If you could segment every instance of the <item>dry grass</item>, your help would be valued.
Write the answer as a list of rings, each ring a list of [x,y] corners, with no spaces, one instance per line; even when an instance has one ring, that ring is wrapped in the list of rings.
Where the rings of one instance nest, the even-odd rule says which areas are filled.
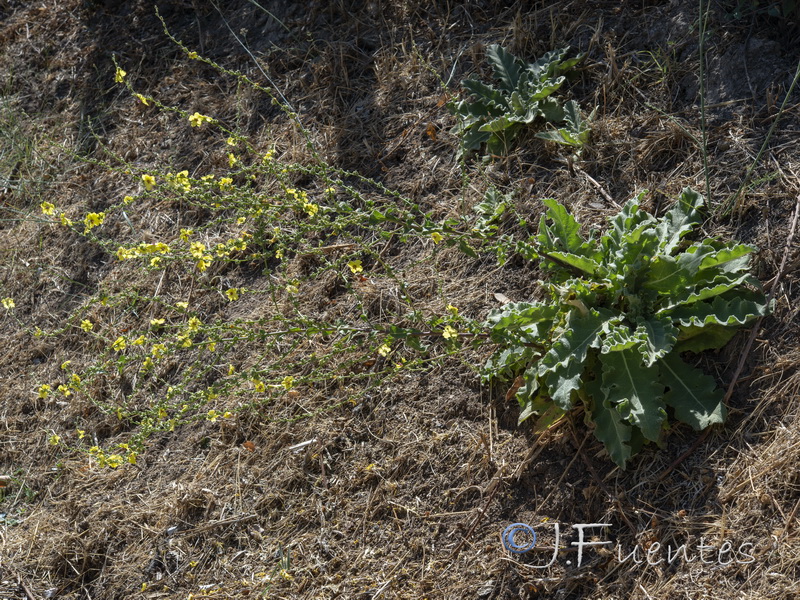
[[[746,194],[744,214],[734,219],[710,218],[703,231],[758,245],[757,274],[773,291],[778,305],[748,350],[746,333],[703,363],[725,386],[733,380],[740,354],[748,355],[732,396],[730,422],[701,441],[685,427],[668,432],[663,448],[648,448],[626,473],[614,468],[578,416],[541,439],[516,423],[518,409],[504,400],[505,390],[482,387],[472,373],[492,349],[478,348],[381,379],[373,375],[381,367],[345,355],[334,367],[361,373],[364,388],[355,407],[347,402],[353,391],[328,385],[240,414],[229,424],[202,422],[153,436],[135,468],[91,470],[82,455],[62,455],[46,441],[51,428],[73,437],[76,419],[111,443],[128,433],[116,419],[77,401],[65,406],[35,398],[36,383],[54,375],[63,359],[90,364],[93,352],[68,337],[62,346],[31,338],[11,319],[0,317],[4,347],[0,397],[0,474],[15,477],[0,501],[0,598],[245,598],[642,598],[796,598],[800,592],[800,542],[798,536],[800,433],[797,245],[790,247],[784,272],[777,278],[798,196],[796,141],[800,120],[795,96]],[[689,26],[697,17],[694,3],[545,2],[431,3],[401,0],[366,3],[355,10],[343,1],[271,6],[282,25],[245,0],[215,10],[212,4],[168,2],[160,9],[172,32],[192,49],[278,89],[294,108],[322,156],[337,166],[371,176],[439,217],[465,215],[491,184],[514,193],[515,213],[535,225],[543,197],[557,197],[585,224],[599,227],[615,209],[599,188],[619,203],[647,187],[646,209],[660,211],[685,185],[703,187],[701,134],[695,86],[696,41]],[[305,140],[294,124],[259,94],[182,55],[166,37],[147,2],[93,3],[70,0],[33,6],[11,1],[0,8],[0,58],[4,114],[29,117],[0,125],[17,140],[47,139],[91,155],[100,143],[138,164],[180,170],[214,166],[220,155],[218,143],[112,89],[114,52],[150,95],[229,122],[286,161],[310,162]],[[598,107],[591,146],[573,171],[560,150],[528,137],[500,161],[458,165],[445,102],[466,75],[488,76],[483,49],[496,41],[527,57],[569,44],[589,54],[571,91],[583,107]],[[0,296],[14,296],[21,320],[51,328],[90,292],[159,283],[116,264],[81,238],[28,221],[4,221],[0,230]],[[472,260],[452,248],[429,255],[420,244],[387,244],[384,257],[403,278],[419,309],[441,314],[450,301],[475,320],[497,305],[496,292],[518,301],[536,295],[536,269],[517,257],[499,268],[491,255]],[[127,194],[124,176],[53,151],[21,152],[0,138],[0,219],[34,214],[45,197],[76,213],[101,208],[108,198]],[[710,108],[711,202],[720,204],[736,191],[774,117],[764,97]],[[561,523],[562,548],[576,539],[571,524],[608,522],[612,550],[589,551],[580,569],[574,551],[564,551],[551,569],[537,569],[550,555],[505,553],[498,535],[508,523]],[[397,313],[401,294],[392,280],[365,281],[351,298],[333,278],[313,281],[302,304],[309,313],[329,320],[363,307],[380,320]],[[685,545],[694,558],[701,539],[714,548],[702,559],[650,565],[619,561],[634,549]],[[713,55],[719,58],[748,35],[761,40],[778,32],[731,23],[715,12]],[[132,224],[157,236],[204,218],[152,205]],[[265,309],[256,296],[234,314],[221,302],[202,305],[208,315],[248,318]],[[260,271],[223,274],[253,288],[266,287]],[[241,348],[239,368],[258,362],[265,350],[254,344]],[[785,86],[786,61],[775,55],[771,64],[777,87]],[[310,338],[297,352],[325,353],[326,341]],[[717,550],[730,541],[735,562],[721,566]],[[189,281],[169,282],[175,298],[190,292]],[[303,273],[314,258],[297,257],[291,268]],[[541,545],[553,545],[553,531],[543,525]],[[798,48],[791,29],[780,43]],[[509,220],[508,233],[530,232]],[[109,390],[123,384],[109,377]]]

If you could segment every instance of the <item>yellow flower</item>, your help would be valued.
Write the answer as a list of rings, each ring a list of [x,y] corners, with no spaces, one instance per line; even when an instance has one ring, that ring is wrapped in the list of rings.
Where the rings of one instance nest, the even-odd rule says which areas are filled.
[[[80,376],[74,373],[73,373],[70,378],[70,387],[77,389],[77,387],[81,384],[81,380]]]
[[[254,379],[253,382],[254,388],[257,393],[261,393],[265,392],[266,388],[265,384],[261,381],[257,379]],[[231,373],[230,372],[230,368],[229,370],[229,374],[233,374]]]
[[[159,268],[161,265],[162,261],[161,257],[154,257],[150,259],[150,266],[154,268]]]
[[[275,149],[271,149],[267,151],[263,157],[262,161],[265,163],[269,162],[273,159],[275,154]]]
[[[156,184],[156,180],[154,176],[148,174],[144,174],[141,178],[146,191],[150,191],[153,190]]]
[[[438,232],[431,232],[431,237],[434,243],[437,244],[441,242],[444,239],[442,235]]]
[[[363,268],[361,260],[354,260],[347,263],[348,266],[354,275],[362,272]]]
[[[125,349],[127,344],[125,339],[122,335],[113,342],[112,347],[115,351],[121,351]]]
[[[161,318],[156,318],[158,319],[151,319],[150,324],[154,328],[162,326],[165,324],[165,319]]]
[[[144,345],[146,341],[146,339],[144,335],[140,335],[137,339],[132,342],[132,345],[139,346]]]
[[[137,463],[137,453],[135,452],[130,452],[128,455],[127,460],[129,464],[136,465]]]
[[[52,203],[48,202],[42,202],[40,205],[42,213],[49,216],[53,215],[55,211],[55,207]]]
[[[147,98],[141,94],[139,93],[135,93],[134,95],[140,102],[146,106],[149,106],[149,102]]]
[[[188,308],[188,302],[182,301],[180,302],[176,302],[175,307],[181,310],[187,310]]]
[[[391,351],[391,346],[387,344],[383,344],[383,345],[379,347],[377,351],[381,356],[386,357]]]
[[[126,195],[123,199],[123,204],[128,205],[129,205],[134,202],[134,197],[130,196],[131,195]]]
[[[442,335],[445,339],[453,339],[457,337],[458,333],[456,329],[449,325],[444,328]]]
[[[127,74],[124,70],[119,67],[117,67],[115,73],[115,82],[118,83],[122,83],[124,79]]]
[[[188,331],[192,333],[197,332],[202,325],[202,321],[198,318],[193,316],[189,319],[188,324]]]
[[[198,53],[194,51],[190,51],[187,56],[191,59],[197,59],[199,55],[198,54]]]
[[[212,422],[216,422],[218,420],[219,416],[219,415],[216,410],[213,410],[213,409],[208,411],[207,415],[207,419]]]
[[[49,444],[55,446],[59,445],[60,439],[61,439],[59,435],[55,433],[53,433],[48,439]]]
[[[234,145],[235,147],[237,142],[236,139],[232,137],[228,137],[226,141],[226,144],[233,147]]]
[[[63,362],[60,367],[62,370],[66,370],[70,367],[71,361],[72,360],[67,360]]]
[[[11,297],[7,297],[2,299],[2,306],[8,310],[15,308],[15,302]]]
[[[209,352],[215,352],[216,348],[216,342],[210,342],[209,344],[208,342],[207,348]]]
[[[200,180],[206,182],[204,181],[209,181],[214,179],[215,175],[213,174],[208,174],[201,177]]]
[[[77,429],[78,439],[83,439],[85,436],[85,430],[83,430]]]
[[[143,362],[142,367],[145,372],[150,370],[155,366],[151,357],[147,357]]]
[[[200,272],[204,272],[213,262],[213,257],[209,255],[205,255],[196,263],[196,267]]]
[[[177,340],[180,347],[182,347],[186,348],[191,347],[193,342],[189,336],[181,334],[177,336]]]
[[[306,202],[303,206],[303,210],[311,217],[315,216],[319,212],[319,207],[317,204]]]
[[[446,308],[446,310],[452,314],[454,316],[458,316],[458,308],[452,305],[453,304],[449,304]]]
[[[192,127],[201,127],[204,123],[214,121],[209,117],[196,112],[189,117],[190,123]]]
[[[73,223],[69,218],[68,219],[64,213],[59,214],[59,219],[62,226],[69,227],[73,225]]]
[[[82,320],[80,326],[83,331],[88,332],[92,330],[93,328],[93,323],[89,320]]]
[[[229,166],[232,167],[236,164],[238,160],[234,154],[232,153],[228,153],[228,158]]]
[[[181,240],[186,242],[190,236],[194,233],[193,229],[189,228],[181,228],[179,236]]]
[[[233,414],[231,412],[227,411],[223,414],[223,418],[228,419],[229,419],[233,418]]]
[[[108,466],[115,469],[120,466],[123,462],[123,457],[117,454],[112,454],[107,457],[106,462]]]
[[[220,189],[224,189],[231,186],[233,182],[232,178],[226,177],[222,177],[218,182],[218,187],[219,185]]]
[[[239,290],[236,288],[229,288],[225,293],[229,301],[233,301],[238,300],[239,296]]]
[[[286,391],[291,390],[294,385],[294,378],[291,376],[287,376],[282,380],[281,384],[285,389]]]
[[[300,291],[299,290],[298,286],[294,284],[288,284],[285,289],[287,293],[292,294],[296,294]]]
[[[166,346],[160,343],[158,344],[154,344],[151,350],[151,354],[153,358],[161,358],[166,350]]]
[[[332,194],[336,191],[334,187],[329,187],[325,189],[324,192],[328,194]]]
[[[203,254],[204,254],[206,249],[205,245],[200,242],[193,242],[190,246],[190,252],[193,257],[198,258],[202,258]]]
[[[95,227],[99,226],[103,223],[106,215],[103,211],[99,213],[88,213],[84,219],[85,230],[84,228],[84,233],[88,232]]]
[[[231,364],[229,364],[228,371],[228,375],[231,376],[234,374],[235,374],[236,370],[235,366]]]
[[[57,391],[61,393],[66,397],[70,396],[72,393],[66,385],[62,384],[58,386]]]

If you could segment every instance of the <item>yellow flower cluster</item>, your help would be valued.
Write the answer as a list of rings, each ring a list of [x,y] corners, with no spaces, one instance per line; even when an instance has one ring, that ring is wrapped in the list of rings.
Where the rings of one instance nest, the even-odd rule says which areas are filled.
[[[5,309],[10,310],[16,307],[14,300],[10,297],[7,297],[2,299],[2,305]]]
[[[102,449],[97,446],[92,446],[89,450],[89,454],[96,458],[99,467],[103,468],[107,466],[111,468],[115,469],[122,465],[127,460],[128,463],[135,465],[137,461],[137,452],[131,451],[128,444],[119,444],[119,448],[127,453],[127,457],[117,453],[111,454],[106,454]]]
[[[141,178],[146,191],[152,191],[156,184],[156,180],[154,176],[148,174],[144,174]]]
[[[91,213],[87,214],[83,221],[85,226],[84,233],[87,233],[94,228],[101,225],[104,221],[106,215],[103,211],[99,213]]]
[[[117,83],[121,83],[125,80],[124,79],[127,74],[128,73],[119,67],[117,67],[115,73],[115,82]]]
[[[212,118],[201,114],[196,112],[189,117],[189,121],[192,127],[200,127],[205,123],[209,123],[214,122]]]
[[[168,184],[175,189],[187,192],[191,190],[192,188],[188,175],[188,169],[175,174],[168,172],[165,178]]]
[[[135,247],[127,248],[120,246],[116,253],[118,260],[126,260],[153,254],[158,254],[165,255],[171,252],[170,246],[162,242],[150,244],[143,242]]]
[[[449,325],[444,328],[442,335],[444,339],[453,339],[457,337],[458,333],[456,329]]]

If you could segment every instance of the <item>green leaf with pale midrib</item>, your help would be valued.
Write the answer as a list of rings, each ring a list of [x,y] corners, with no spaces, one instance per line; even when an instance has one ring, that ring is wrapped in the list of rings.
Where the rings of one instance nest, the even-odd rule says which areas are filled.
[[[660,438],[661,426],[666,416],[662,399],[664,392],[664,385],[660,383],[657,366],[644,367],[641,363],[641,355],[634,349],[626,349],[601,355],[600,360],[602,364],[602,387],[607,402],[616,407],[621,416],[630,423],[640,428],[645,437],[653,442]]]

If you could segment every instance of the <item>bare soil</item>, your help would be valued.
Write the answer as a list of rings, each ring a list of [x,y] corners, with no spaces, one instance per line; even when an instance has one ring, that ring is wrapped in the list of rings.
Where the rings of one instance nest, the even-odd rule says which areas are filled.
[[[786,249],[800,199],[800,94],[794,91],[743,196],[743,208],[735,217],[709,216],[702,233],[756,244],[755,272],[777,300],[775,314],[762,322],[751,347],[744,331],[722,350],[702,357],[703,368],[732,390],[729,422],[705,436],[680,426],[668,432],[662,447],[647,447],[625,472],[615,467],[579,415],[540,436],[517,424],[518,407],[474,375],[492,348],[475,348],[378,380],[369,361],[346,366],[364,372],[361,400],[352,406],[349,389],[319,388],[298,399],[241,413],[230,423],[201,422],[152,437],[137,464],[114,470],[87,468],[86,456],[49,445],[50,431],[76,442],[76,423],[106,444],[128,439],[125,423],[78,400],[60,403],[37,398],[38,383],[57,379],[61,363],[90,364],[93,352],[69,336],[34,338],[28,330],[55,328],[87,295],[126,287],[148,289],[157,283],[125,269],[107,252],[77,235],[36,221],[40,201],[84,214],[128,193],[123,174],[72,158],[66,148],[87,157],[102,157],[101,146],[143,166],[192,171],[221,161],[219,143],[134,100],[114,79],[113,55],[143,93],[233,123],[264,151],[274,145],[286,160],[303,160],[306,144],[283,112],[229,76],[191,59],[165,35],[151,0],[0,0],[0,253],[0,295],[16,300],[14,318],[0,316],[0,474],[13,478],[0,497],[0,599],[234,598],[351,599],[792,599],[800,597],[800,478],[800,392],[798,238]],[[330,164],[366,175],[402,193],[439,218],[464,214],[491,184],[514,194],[514,211],[536,226],[544,198],[553,197],[570,207],[587,226],[601,226],[615,210],[585,173],[619,203],[647,188],[645,208],[658,213],[686,185],[705,190],[699,87],[698,5],[687,1],[420,2],[412,0],[278,2],[165,0],[155,3],[170,32],[188,48],[281,92]],[[566,45],[588,54],[568,92],[585,108],[597,107],[591,144],[573,169],[562,150],[529,136],[504,158],[458,164],[452,118],[445,105],[466,76],[491,77],[484,50],[492,42],[528,59]],[[707,143],[711,206],[719,205],[735,194],[767,135],[791,82],[800,48],[797,23],[758,15],[740,22],[728,17],[731,2],[711,2],[707,44]],[[441,314],[450,301],[470,318],[482,319],[503,294],[516,302],[536,295],[536,266],[516,256],[500,268],[492,256],[472,258],[450,248],[421,261],[418,247],[399,245],[386,250],[422,307]],[[546,549],[513,556],[504,550],[499,534],[515,521],[538,526],[540,548],[553,547],[558,524],[561,549],[551,567]],[[353,309],[334,281],[318,281],[302,300],[305,311],[321,318]],[[362,286],[362,303],[390,317],[398,291],[380,282]],[[258,301],[237,305],[206,299],[201,310],[228,319],[258,314]],[[134,222],[156,234],[202,221],[204,214],[174,213],[172,222]],[[587,531],[587,538],[614,544],[586,549],[579,567],[574,524],[610,523]],[[224,275],[234,284],[258,288],[266,274],[244,268]],[[263,349],[242,348],[241,366],[258,361]],[[292,560],[284,577],[275,569],[286,555]],[[188,292],[181,282],[168,282],[176,297]],[[109,375],[109,390],[126,385]]]

